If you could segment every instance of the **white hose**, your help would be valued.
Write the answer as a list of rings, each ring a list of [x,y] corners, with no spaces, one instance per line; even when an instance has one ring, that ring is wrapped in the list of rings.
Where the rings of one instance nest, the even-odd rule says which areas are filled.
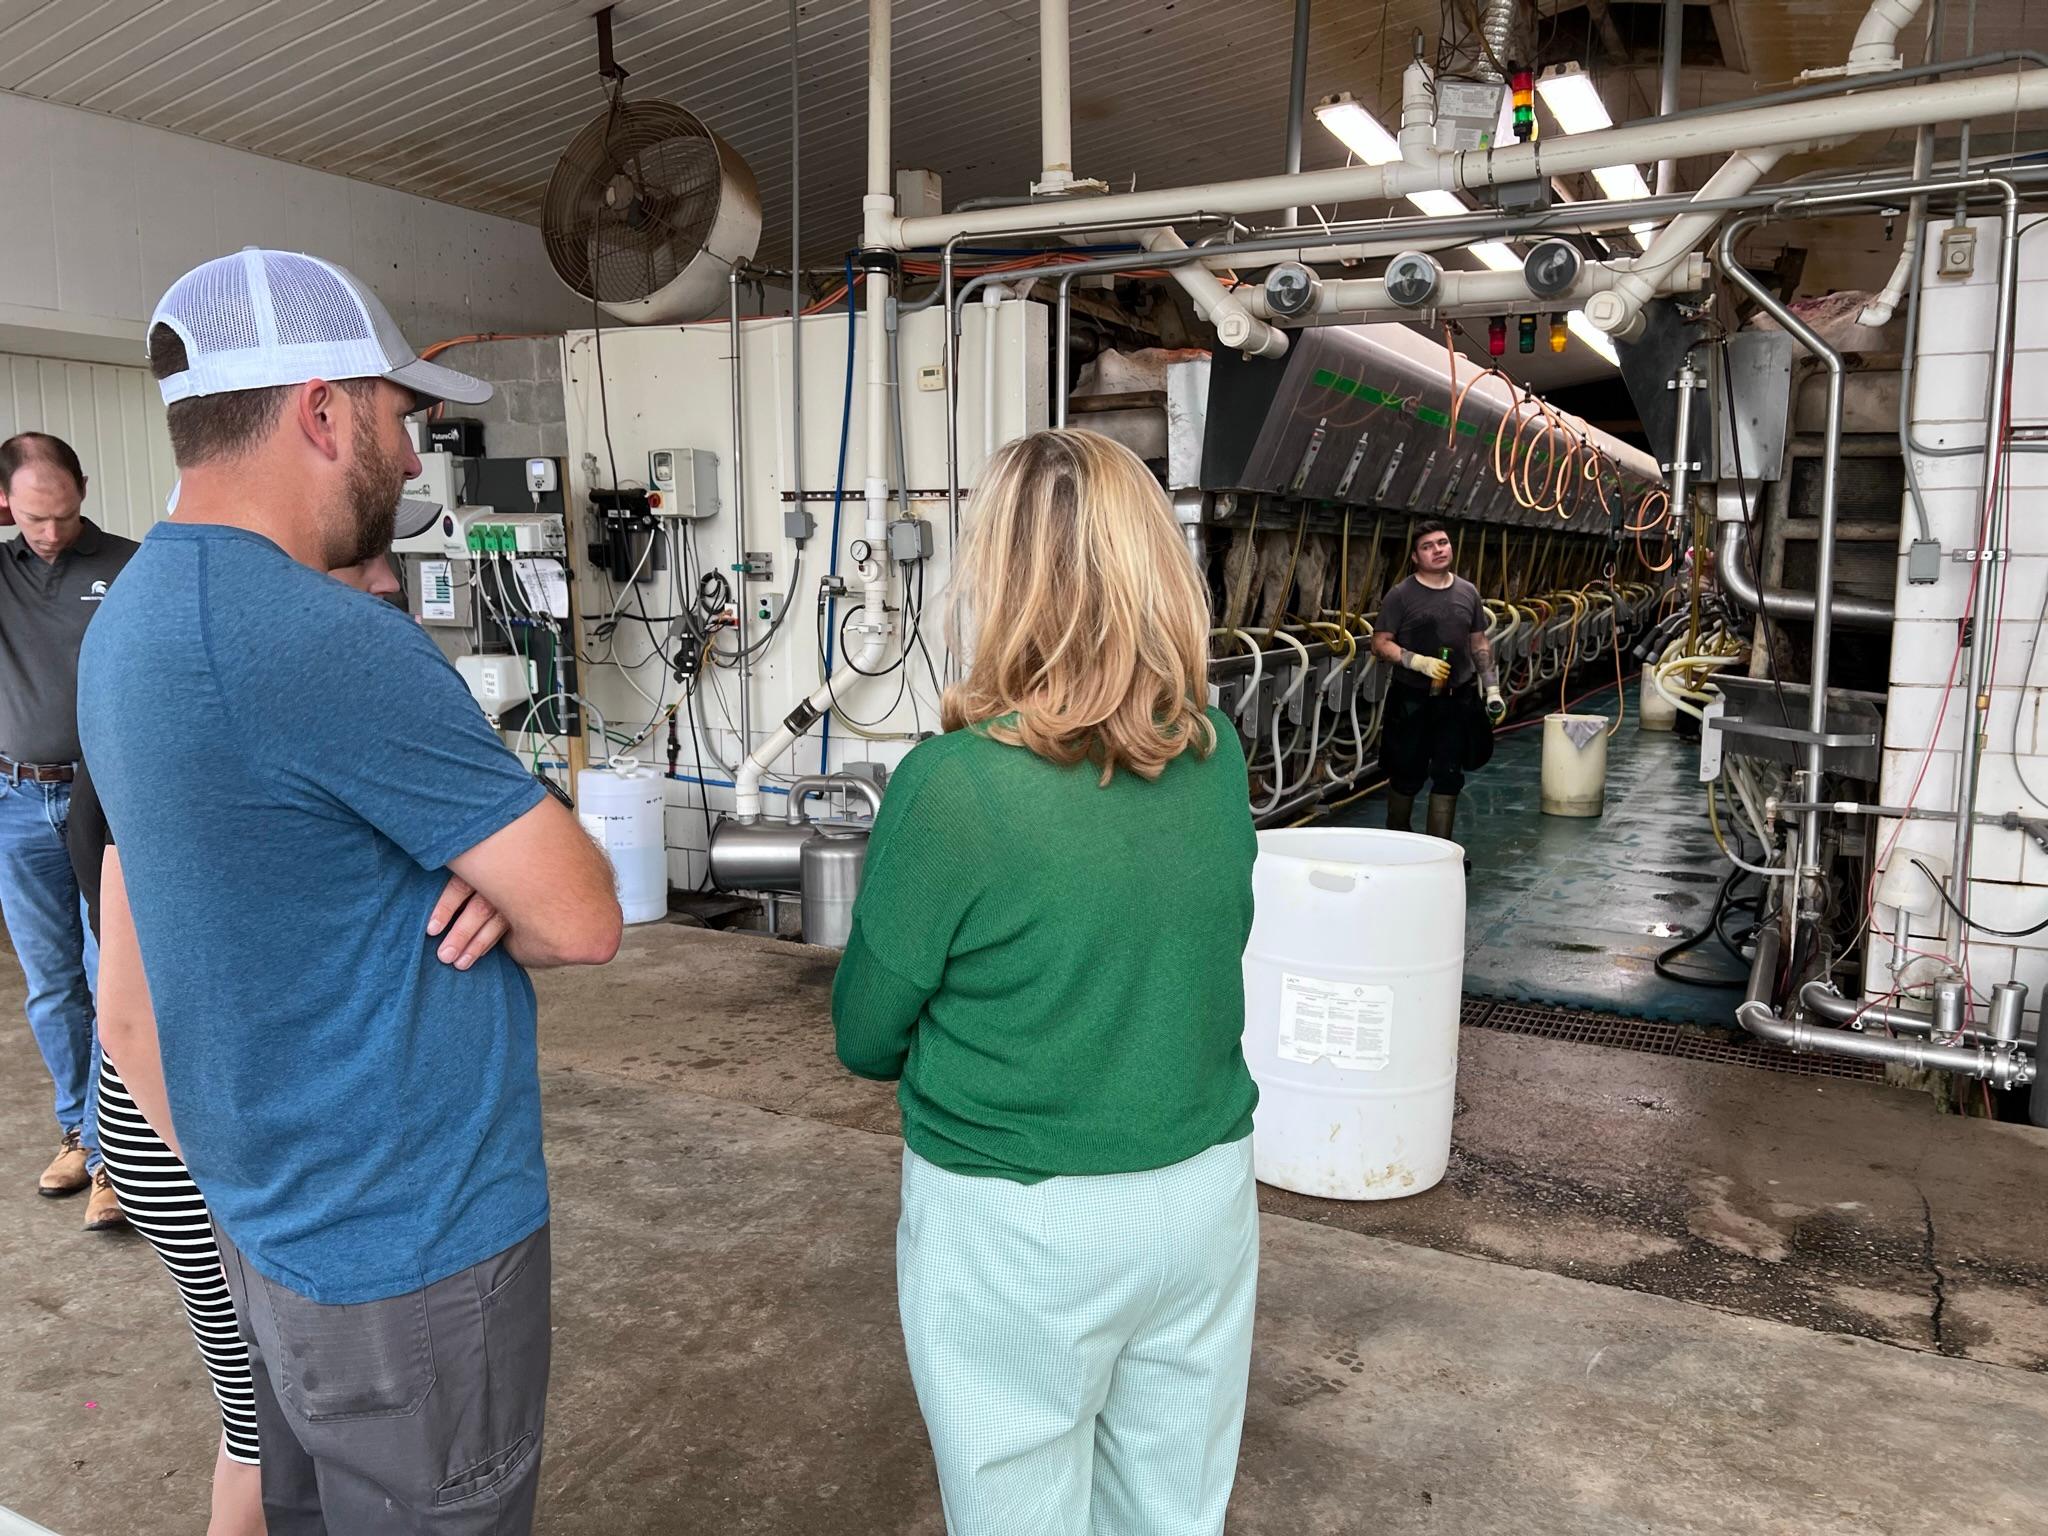
[[[1300,662],[1295,678],[1286,691],[1274,701],[1273,711],[1274,787],[1265,804],[1254,808],[1254,815],[1264,815],[1277,808],[1288,789],[1300,787],[1287,785],[1280,745],[1280,724],[1286,708],[1305,686],[1308,677],[1310,660],[1306,646],[1290,635],[1276,631],[1273,637],[1292,645],[1299,654]]]
[[[1263,677],[1263,649],[1257,640],[1245,630],[1232,628],[1213,631],[1217,635],[1231,635],[1244,643],[1252,657],[1253,669],[1249,684],[1241,695],[1236,708],[1232,713],[1232,719],[1241,720],[1256,696]]]

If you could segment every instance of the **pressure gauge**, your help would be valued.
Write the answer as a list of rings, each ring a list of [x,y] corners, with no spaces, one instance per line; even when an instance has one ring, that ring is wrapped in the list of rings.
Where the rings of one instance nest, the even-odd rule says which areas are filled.
[[[1443,270],[1431,256],[1420,252],[1406,252],[1395,256],[1389,264],[1384,275],[1384,286],[1389,300],[1402,307],[1416,309],[1426,307],[1437,297]]]
[[[1579,251],[1568,242],[1560,239],[1547,239],[1535,246],[1524,260],[1524,278],[1531,292],[1538,297],[1548,299],[1558,298],[1567,294],[1577,280],[1583,267],[1583,259]]]
[[[855,564],[865,564],[872,558],[872,546],[866,539],[855,539],[849,546],[849,553]]]

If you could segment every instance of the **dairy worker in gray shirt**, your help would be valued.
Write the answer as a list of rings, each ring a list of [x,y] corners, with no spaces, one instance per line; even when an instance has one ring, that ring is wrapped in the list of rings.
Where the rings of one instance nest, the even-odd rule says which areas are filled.
[[[0,443],[0,503],[20,532],[0,547],[0,908],[26,983],[28,1024],[52,1081],[60,1147],[36,1186],[43,1197],[64,1197],[93,1186],[86,1226],[93,1231],[122,1225],[119,1205],[99,1163],[93,1101],[94,1033],[92,978],[97,959],[86,927],[64,837],[72,783],[81,754],[76,709],[78,658],[86,627],[137,544],[104,531],[82,514],[88,483],[77,454],[62,438],[26,431]]]

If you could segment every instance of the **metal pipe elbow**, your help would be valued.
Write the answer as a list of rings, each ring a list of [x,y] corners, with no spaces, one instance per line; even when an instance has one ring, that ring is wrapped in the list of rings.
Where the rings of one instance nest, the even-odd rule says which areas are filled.
[[[1717,525],[1715,576],[1723,592],[1741,608],[1779,620],[1811,621],[1817,612],[1817,598],[1811,594],[1760,588],[1749,572],[1748,528],[1742,522],[1725,518]],[[1893,624],[1893,604],[1884,601],[1834,594],[1828,604],[1833,621],[1847,627],[1865,629],[1887,629]]]

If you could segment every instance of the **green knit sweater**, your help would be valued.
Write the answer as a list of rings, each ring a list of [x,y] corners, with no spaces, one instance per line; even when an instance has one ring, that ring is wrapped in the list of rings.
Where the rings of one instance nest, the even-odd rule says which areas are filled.
[[[874,830],[850,936],[832,998],[839,1058],[856,1075],[900,1082],[905,1142],[924,1158],[954,1172],[1032,1182],[1058,1175],[1127,1172],[1167,1166],[1249,1133],[1256,1091],[1242,1056],[1242,954],[1252,923],[1251,871],[1256,849],[1243,755],[1231,723],[1212,710],[1219,745],[1206,760],[1184,752],[1152,783],[1122,771],[1105,787],[1095,766],[1060,767],[968,728],[915,747],[892,779]]]

